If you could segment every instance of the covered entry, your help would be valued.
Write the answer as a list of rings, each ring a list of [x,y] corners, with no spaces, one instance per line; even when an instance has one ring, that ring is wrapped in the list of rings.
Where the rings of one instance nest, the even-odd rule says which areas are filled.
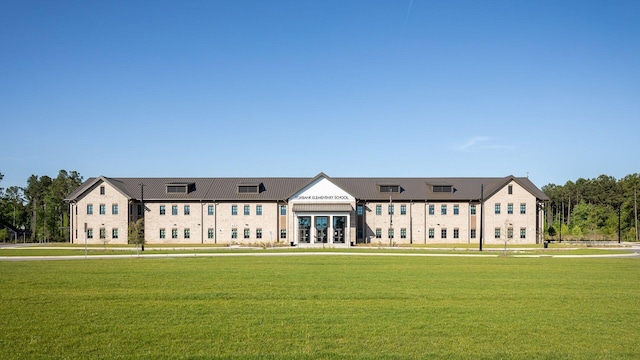
[[[293,207],[295,231],[295,243],[302,245],[307,244],[350,244],[350,234],[349,227],[352,209],[351,204],[319,204],[295,204]]]

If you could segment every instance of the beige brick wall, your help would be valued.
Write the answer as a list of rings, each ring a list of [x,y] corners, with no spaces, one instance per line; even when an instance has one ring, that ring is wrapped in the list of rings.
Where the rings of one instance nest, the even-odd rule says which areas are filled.
[[[508,243],[517,244],[534,244],[536,240],[536,198],[515,182],[510,182],[514,193],[508,194],[508,185],[489,198],[485,200],[485,210],[486,216],[484,220],[485,236],[485,243],[489,244],[494,243],[504,243],[504,238],[507,228],[513,227],[513,238],[508,239]],[[494,233],[496,228],[500,228],[502,238],[496,240]],[[520,238],[520,228],[524,228],[527,236],[523,239]],[[520,214],[520,204],[525,204],[526,210],[526,214]],[[500,203],[500,214],[495,214],[495,205]],[[513,204],[513,214],[508,214],[508,204]]]
[[[71,241],[82,245],[85,241],[84,224],[87,223],[87,229],[93,230],[93,238],[85,240],[89,244],[127,244],[128,220],[128,199],[116,189],[107,183],[100,182],[86,192],[88,193],[76,203],[71,205],[72,222]],[[113,215],[111,207],[115,204],[118,208],[118,215]],[[105,239],[100,239],[100,229],[105,228]],[[87,214],[87,208],[90,203],[93,208],[93,214]],[[113,229],[118,229],[118,238],[113,238]],[[104,205],[105,209],[105,214],[100,214],[100,205]],[[101,187],[104,187],[104,194],[101,195]]]

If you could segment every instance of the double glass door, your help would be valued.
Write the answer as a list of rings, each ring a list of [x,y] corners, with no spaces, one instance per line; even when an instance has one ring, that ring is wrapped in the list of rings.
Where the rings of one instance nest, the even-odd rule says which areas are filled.
[[[330,238],[332,243],[345,243],[347,216],[298,216],[298,243],[303,243],[307,244],[314,243],[329,243]]]

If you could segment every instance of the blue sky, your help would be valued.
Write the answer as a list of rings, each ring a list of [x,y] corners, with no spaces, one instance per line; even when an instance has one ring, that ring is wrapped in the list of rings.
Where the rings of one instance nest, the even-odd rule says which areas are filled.
[[[640,109],[640,1],[519,1],[333,0],[319,1],[27,1],[1,1],[0,8],[0,119],[2,138],[0,170],[5,176],[1,186],[24,186],[30,174],[56,176],[59,169],[76,170],[83,176],[138,177],[312,177],[321,172],[334,177],[367,177],[528,176],[539,186],[605,174],[619,178],[640,171],[638,144]]]

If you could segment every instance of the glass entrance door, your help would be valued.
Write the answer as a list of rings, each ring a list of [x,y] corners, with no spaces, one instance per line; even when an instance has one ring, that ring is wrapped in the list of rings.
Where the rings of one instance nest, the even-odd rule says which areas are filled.
[[[316,236],[316,242],[319,243],[327,243],[328,241],[328,236],[327,232],[328,226],[328,217],[326,216],[316,216],[315,218]]]
[[[333,219],[333,230],[334,234],[333,239],[333,243],[345,243],[345,229],[346,217],[344,216],[334,216]]]
[[[301,243],[310,243],[310,233],[311,221],[311,217],[307,216],[302,216],[304,217],[298,217],[298,227],[299,231],[298,242]]]

